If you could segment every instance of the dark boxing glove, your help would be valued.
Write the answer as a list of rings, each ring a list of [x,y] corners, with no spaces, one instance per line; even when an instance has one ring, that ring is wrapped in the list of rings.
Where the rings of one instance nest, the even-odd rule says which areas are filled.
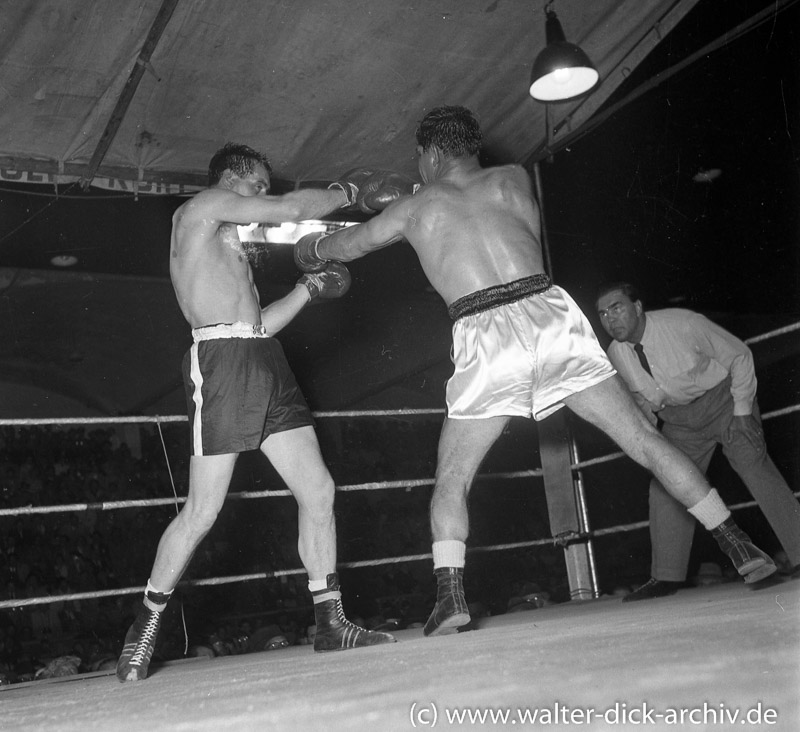
[[[295,264],[298,269],[303,272],[319,272],[325,269],[329,261],[321,257],[318,253],[317,247],[320,240],[328,235],[317,232],[313,232],[304,236],[296,242],[293,252]]]
[[[299,279],[297,284],[303,284],[308,290],[312,302],[315,298],[325,299],[332,299],[344,296],[350,288],[351,282],[351,276],[349,270],[344,264],[337,262],[330,262],[324,270],[316,273],[306,273]]]
[[[344,192],[347,198],[347,202],[341,208],[349,208],[357,205],[360,187],[366,182],[366,180],[376,172],[374,168],[361,167],[352,169],[342,175],[339,179],[328,186],[328,189],[338,188]]]
[[[406,195],[413,195],[419,187],[411,178],[395,171],[381,170],[376,171],[361,184],[357,196],[358,207],[364,213],[370,214],[381,211],[393,202]]]

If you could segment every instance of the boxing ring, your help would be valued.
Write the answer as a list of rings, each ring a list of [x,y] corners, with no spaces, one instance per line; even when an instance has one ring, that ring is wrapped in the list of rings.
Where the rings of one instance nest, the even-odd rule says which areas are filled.
[[[556,726],[557,717],[584,708],[609,711],[617,703],[618,717],[586,717],[583,723],[589,729],[627,728],[619,713],[646,705],[705,707],[707,729],[730,727],[707,722],[712,715],[758,708],[762,723],[776,729],[796,729],[800,601],[800,582],[777,580],[758,592],[737,583],[696,589],[654,602],[620,605],[618,598],[601,597],[594,542],[601,537],[642,530],[647,520],[594,529],[588,511],[587,488],[593,467],[628,458],[620,451],[582,460],[576,439],[556,423],[549,435],[539,422],[541,468],[480,474],[478,480],[544,482],[551,536],[468,547],[469,556],[556,546],[563,550],[571,600],[594,600],[541,607],[535,613],[512,613],[478,620],[479,632],[425,640],[418,628],[397,631],[397,645],[337,654],[315,654],[301,645],[264,657],[262,653],[207,659],[188,658],[154,667],[153,681],[120,686],[109,672],[5,686],[0,693],[6,729],[151,729],[264,729],[407,729],[438,726],[498,727],[486,717],[458,721],[453,710],[506,709],[538,708],[539,720],[507,718],[505,724]],[[140,417],[0,420],[0,425],[16,427],[154,424],[161,439],[173,494],[159,498],[102,501],[0,509],[0,520],[27,515],[117,511],[179,505],[185,501],[176,489],[161,427],[186,421],[186,416],[144,416]],[[145,585],[1,600],[0,611],[46,604],[142,594]],[[389,418],[442,419],[442,408],[315,412],[316,420]],[[268,571],[182,580],[178,588],[201,588],[306,574],[304,569],[291,567]],[[431,488],[434,478],[421,478],[336,485],[339,494]],[[341,562],[338,569],[356,570],[431,560],[430,552]],[[268,500],[292,495],[288,490],[230,492],[227,501]],[[751,345],[799,331],[799,322],[744,341]],[[763,413],[764,423],[800,412],[800,403]],[[778,724],[763,719],[766,708],[777,710]],[[751,500],[730,505],[733,512],[756,506]],[[65,704],[76,716],[55,721]],[[676,728],[663,716],[655,718],[662,726]],[[151,552],[155,547],[137,546],[132,551]],[[35,692],[46,685],[46,697]]]

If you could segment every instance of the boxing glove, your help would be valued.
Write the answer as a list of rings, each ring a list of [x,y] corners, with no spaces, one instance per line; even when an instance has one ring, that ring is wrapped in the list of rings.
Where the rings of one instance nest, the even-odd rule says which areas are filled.
[[[347,202],[341,208],[345,208],[357,206],[359,190],[366,180],[376,172],[374,168],[361,167],[352,169],[343,174],[339,179],[328,186],[328,189],[338,188],[344,192],[347,198]]]
[[[351,276],[349,270],[344,264],[337,262],[330,262],[324,271],[314,273],[310,272],[305,274],[299,279],[297,284],[303,284],[308,290],[312,302],[315,298],[325,299],[334,299],[344,296],[350,288],[351,282]]]
[[[303,272],[319,272],[325,269],[328,263],[328,260],[321,258],[318,253],[317,248],[318,242],[327,236],[318,232],[313,232],[302,237],[295,244],[293,252],[294,260],[296,267]]]
[[[412,179],[399,172],[387,170],[376,171],[361,183],[356,198],[359,209],[364,213],[370,214],[381,211],[393,202],[405,195],[413,195],[419,187]]]

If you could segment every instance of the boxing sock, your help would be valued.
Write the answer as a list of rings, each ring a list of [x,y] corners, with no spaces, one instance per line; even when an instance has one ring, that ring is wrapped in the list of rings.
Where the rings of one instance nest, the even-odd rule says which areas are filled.
[[[311,593],[314,604],[320,603],[325,601],[338,599],[342,596],[338,588],[338,582],[334,588],[331,588],[327,578],[320,580],[313,580],[309,579],[308,588]]]
[[[145,592],[144,601],[145,606],[154,611],[161,612],[165,609],[166,605],[172,594],[172,590],[166,592],[158,591],[151,583],[149,579],[147,585]]]
[[[434,541],[432,546],[434,570],[443,567],[448,567],[463,568],[465,565],[465,543],[457,540]]]
[[[712,488],[708,494],[700,501],[693,506],[687,509],[689,513],[695,517],[707,530],[711,531],[717,527],[731,516],[731,512],[727,508],[715,489]]]

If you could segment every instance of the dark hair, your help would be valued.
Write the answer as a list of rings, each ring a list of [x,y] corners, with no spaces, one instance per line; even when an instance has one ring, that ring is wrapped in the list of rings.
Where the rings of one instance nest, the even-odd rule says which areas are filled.
[[[425,151],[434,146],[438,147],[447,157],[458,157],[476,155],[481,147],[482,135],[479,123],[473,112],[463,106],[442,106],[434,109],[427,113],[419,124],[415,133],[417,142]]]
[[[219,182],[224,172],[229,169],[238,176],[243,177],[253,172],[256,165],[260,163],[265,167],[268,173],[273,172],[266,156],[245,145],[229,142],[216,152],[209,163],[208,175],[209,185],[212,186]]]
[[[601,285],[597,290],[595,298],[595,304],[599,301],[600,298],[612,291],[619,290],[633,302],[641,300],[638,290],[634,285],[624,281],[613,281]]]

